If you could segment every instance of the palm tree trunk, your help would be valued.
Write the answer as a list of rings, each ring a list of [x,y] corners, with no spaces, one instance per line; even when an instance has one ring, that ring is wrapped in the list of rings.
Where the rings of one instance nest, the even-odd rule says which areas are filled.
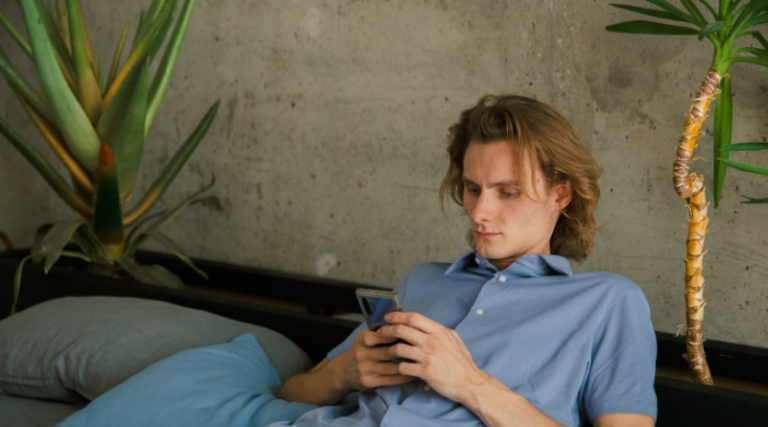
[[[704,278],[703,273],[703,257],[706,252],[703,248],[708,223],[706,198],[702,175],[698,172],[688,173],[692,159],[693,150],[696,146],[700,127],[706,119],[709,105],[719,92],[717,88],[722,76],[711,69],[698,88],[695,101],[689,111],[682,135],[678,144],[676,160],[674,164],[673,177],[674,186],[680,197],[686,199],[689,213],[689,230],[687,242],[685,289],[687,328],[687,352],[683,357],[687,362],[690,370],[693,374],[695,382],[712,385],[713,383],[703,346],[703,316],[706,303],[703,297]]]

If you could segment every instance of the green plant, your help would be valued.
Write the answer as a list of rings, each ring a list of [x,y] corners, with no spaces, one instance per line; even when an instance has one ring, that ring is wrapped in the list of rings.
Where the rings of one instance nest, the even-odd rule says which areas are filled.
[[[23,266],[30,259],[43,263],[46,274],[61,255],[91,261],[95,270],[107,274],[128,274],[144,283],[181,288],[183,284],[176,276],[160,266],[141,266],[134,263],[134,255],[139,246],[150,238],[159,242],[178,256],[203,277],[207,277],[171,239],[159,230],[187,206],[203,200],[203,193],[213,185],[215,180],[187,198],[151,215],[146,215],[170,185],[203,138],[215,117],[220,102],[215,103],[140,200],[128,212],[124,209],[131,198],[142,158],[144,141],[170,80],[191,16],[194,0],[185,1],[154,77],[150,79],[150,67],[172,26],[178,7],[178,0],[153,0],[148,10],[142,13],[126,63],[120,65],[129,26],[125,27],[107,75],[103,72],[101,57],[95,62],[80,0],[56,0],[58,22],[41,0],[17,0],[23,12],[29,40],[29,45],[1,13],[0,22],[35,65],[42,92],[38,91],[14,66],[0,46],[0,71],[9,83],[24,109],[69,172],[71,184],[0,116],[0,131],[34,167],[64,201],[82,217],[80,221],[45,224],[37,230],[31,253],[21,261],[16,273],[12,313],[16,310]],[[64,250],[65,245],[74,239],[82,252]]]
[[[701,124],[706,120],[709,105],[718,93],[722,94],[716,103],[713,133],[714,159],[715,208],[719,205],[727,166],[747,171],[768,175],[768,170],[728,160],[730,151],[766,149],[768,144],[747,143],[731,145],[732,115],[732,103],[729,68],[733,63],[742,62],[768,66],[768,41],[754,27],[768,22],[768,0],[720,0],[717,9],[704,0],[697,0],[712,17],[710,22],[693,0],[679,0],[685,11],[664,0],[646,0],[657,7],[651,9],[619,4],[610,4],[615,7],[648,16],[680,22],[686,26],[653,22],[642,20],[624,22],[606,27],[607,31],[638,34],[679,35],[697,35],[699,40],[708,39],[714,45],[714,56],[704,79],[697,89],[694,103],[690,108],[683,131],[678,143],[673,172],[673,182],[678,195],[685,200],[690,214],[686,264],[686,284],[687,352],[684,356],[697,383],[713,384],[703,347],[703,309],[706,303],[703,297],[703,245],[708,223],[707,206],[703,176],[698,172],[688,173]],[[745,47],[734,49],[735,40],[750,36],[763,48]],[[767,203],[768,199],[749,199],[746,203]]]

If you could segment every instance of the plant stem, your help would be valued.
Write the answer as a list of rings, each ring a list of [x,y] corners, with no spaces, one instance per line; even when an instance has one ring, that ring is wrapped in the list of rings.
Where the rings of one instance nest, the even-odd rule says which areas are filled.
[[[688,173],[700,128],[707,117],[708,108],[718,92],[717,88],[723,76],[712,68],[698,87],[694,104],[690,107],[677,150],[677,157],[674,165],[673,182],[680,197],[686,199],[690,215],[687,245],[685,288],[687,328],[687,352],[683,357],[687,362],[696,382],[711,385],[713,383],[703,347],[703,309],[706,303],[703,297],[704,280],[703,275],[703,245],[708,223],[706,198],[702,175],[698,172]],[[713,62],[719,64],[719,50]]]

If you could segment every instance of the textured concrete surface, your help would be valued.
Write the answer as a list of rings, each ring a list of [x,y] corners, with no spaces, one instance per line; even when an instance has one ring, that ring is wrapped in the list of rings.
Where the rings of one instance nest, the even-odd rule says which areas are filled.
[[[450,262],[468,249],[464,240],[467,221],[454,205],[443,218],[436,195],[447,164],[445,133],[461,112],[485,93],[519,92],[552,104],[571,121],[602,167],[602,198],[597,217],[606,224],[588,261],[575,267],[577,271],[609,270],[623,274],[645,289],[656,329],[673,333],[684,320],[684,271],[686,208],[672,189],[671,172],[675,145],[696,87],[708,69],[712,46],[693,37],[628,36],[606,33],[604,26],[638,18],[603,1],[380,0],[228,1],[198,0],[174,78],[148,137],[137,193],[142,193],[216,99],[223,101],[218,116],[206,138],[163,199],[165,203],[180,199],[216,176],[216,203],[191,207],[164,230],[193,256],[267,268],[393,287],[415,263],[433,260]],[[730,170],[720,209],[711,208],[710,232],[707,236],[705,337],[768,347],[768,304],[765,206],[739,205],[740,196],[768,197],[768,179]],[[75,217],[8,143],[0,141],[0,225],[18,246],[30,246],[35,227],[47,222]],[[735,117],[734,142],[765,141],[766,71],[750,64],[732,66]],[[136,28],[140,9],[151,2],[83,1],[95,48],[109,62],[126,19]],[[53,161],[53,157],[5,85],[0,85],[0,113]],[[711,189],[711,117],[693,167],[703,172]],[[3,32],[0,41],[20,68],[33,73],[29,63]],[[1,2],[2,12],[21,28],[21,16],[14,2]],[[752,163],[768,165],[765,154],[749,155]]]

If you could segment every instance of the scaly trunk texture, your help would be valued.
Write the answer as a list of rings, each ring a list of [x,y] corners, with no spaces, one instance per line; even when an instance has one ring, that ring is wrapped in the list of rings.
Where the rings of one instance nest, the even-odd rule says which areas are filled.
[[[673,177],[674,186],[680,197],[687,200],[689,213],[689,230],[687,244],[685,288],[687,327],[687,354],[683,355],[694,377],[695,382],[712,385],[713,383],[703,346],[703,316],[706,303],[703,297],[704,278],[703,273],[703,256],[706,252],[703,248],[708,223],[706,198],[702,175],[698,172],[688,173],[700,127],[707,117],[708,107],[718,92],[717,88],[722,76],[711,69],[698,88],[695,102],[691,107],[677,149],[677,157],[674,164]]]

